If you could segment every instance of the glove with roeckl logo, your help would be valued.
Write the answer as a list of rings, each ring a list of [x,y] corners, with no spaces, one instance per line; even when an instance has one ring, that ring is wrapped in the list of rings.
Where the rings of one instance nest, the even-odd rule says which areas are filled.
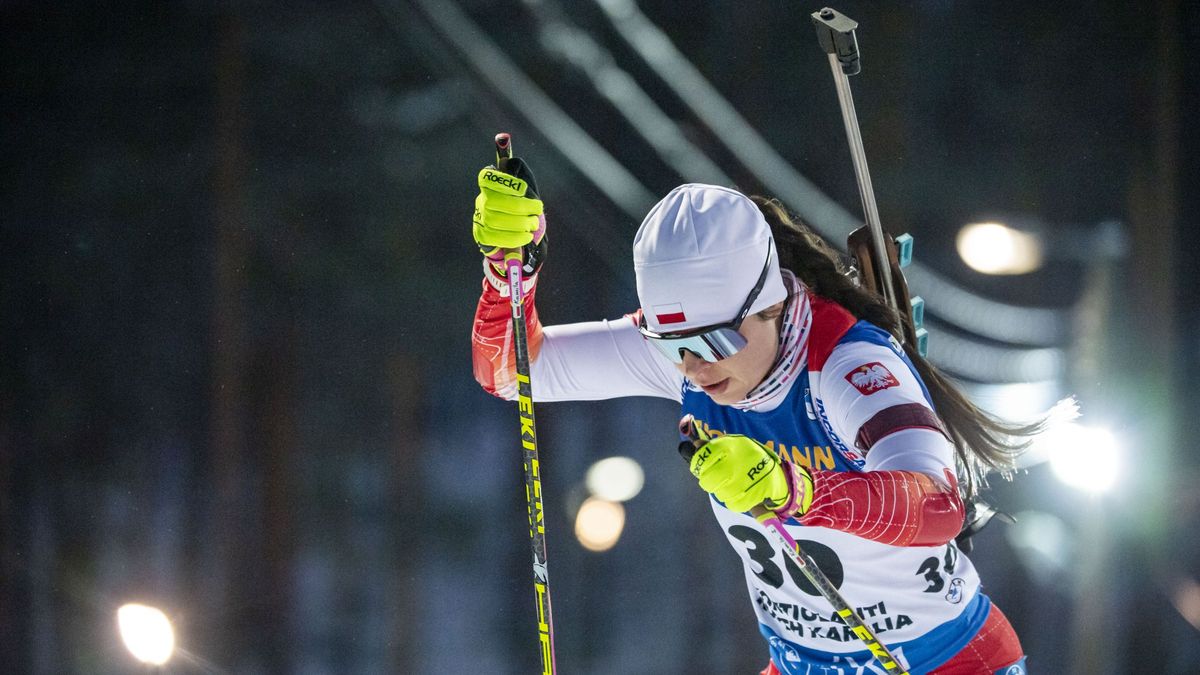
[[[538,197],[535,179],[529,167],[519,157],[504,161],[505,172],[489,165],[478,173],[479,193],[476,198],[473,220],[473,237],[483,253],[493,265],[496,273],[501,277],[506,276],[503,265],[504,251],[524,247],[524,270],[527,276],[537,271],[546,254],[546,228],[543,203]]]
[[[698,478],[700,487],[713,495],[729,509],[736,512],[746,512],[760,505],[784,519],[804,514],[812,504],[813,478],[807,469],[780,458],[774,451],[751,438],[741,435],[725,435],[705,442],[693,455],[690,462],[690,471]]]

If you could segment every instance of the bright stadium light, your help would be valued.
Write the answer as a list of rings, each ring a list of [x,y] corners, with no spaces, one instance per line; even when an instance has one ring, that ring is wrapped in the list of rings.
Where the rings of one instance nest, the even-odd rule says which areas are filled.
[[[1038,382],[991,384],[969,384],[964,387],[974,402],[990,413],[1004,419],[1017,420],[1033,420],[1045,417],[1047,431],[1034,437],[1032,444],[1015,459],[1015,468],[1025,469],[1049,461],[1052,451],[1063,441],[1052,432],[1061,425],[1071,422],[1079,417],[1079,402],[1072,396],[1055,400],[1061,393],[1061,383],[1053,380]]]
[[[588,469],[585,481],[589,493],[603,500],[621,502],[631,499],[640,492],[644,484],[644,472],[636,461],[627,457],[610,457],[597,462]]]
[[[611,549],[619,539],[625,523],[625,510],[621,503],[590,497],[579,508],[575,523],[575,533],[581,545],[588,550],[599,552]]]
[[[121,606],[117,611],[117,619],[119,632],[126,647],[137,660],[150,665],[161,666],[168,662],[173,654],[175,646],[175,637],[173,628],[169,620],[160,609],[144,605],[131,603]]]
[[[996,275],[1014,275],[1032,272],[1041,266],[1043,258],[1042,244],[1037,236],[994,222],[967,224],[959,232],[955,241],[959,255],[968,266],[982,273]]]
[[[1107,491],[1115,484],[1120,468],[1119,452],[1117,439],[1110,430],[1073,423],[1066,423],[1047,431],[1044,441],[1049,448],[1050,465],[1055,476],[1063,483],[1081,490],[1099,494]]]

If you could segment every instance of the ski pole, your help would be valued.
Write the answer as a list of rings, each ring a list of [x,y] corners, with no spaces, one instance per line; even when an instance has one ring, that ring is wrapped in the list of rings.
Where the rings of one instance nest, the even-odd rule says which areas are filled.
[[[877,637],[843,597],[813,559],[805,552],[785,528],[778,515],[760,505],[751,509],[751,515],[768,530],[777,548],[781,548],[810,582],[831,605],[837,614],[866,647],[887,672],[897,675],[909,675],[903,666]],[[680,422],[679,430],[684,439],[679,446],[679,451],[686,461],[690,461],[693,454],[706,442],[694,418],[687,414]]]
[[[533,559],[533,576],[537,609],[539,648],[543,675],[553,675],[555,668],[553,634],[545,539],[544,516],[533,402],[532,398],[528,347],[523,304],[523,250],[519,248],[506,251],[504,259],[509,286],[515,348],[518,389],[518,405],[529,529]],[[509,162],[513,157],[511,135],[506,132],[495,135],[496,167],[501,171],[507,171]]]

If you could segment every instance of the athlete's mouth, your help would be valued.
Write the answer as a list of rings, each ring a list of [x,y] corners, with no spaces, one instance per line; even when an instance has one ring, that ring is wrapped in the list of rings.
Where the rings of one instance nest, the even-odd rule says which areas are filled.
[[[725,389],[729,382],[729,378],[725,378],[717,382],[706,385],[701,385],[702,390],[707,394],[711,395],[719,393]]]

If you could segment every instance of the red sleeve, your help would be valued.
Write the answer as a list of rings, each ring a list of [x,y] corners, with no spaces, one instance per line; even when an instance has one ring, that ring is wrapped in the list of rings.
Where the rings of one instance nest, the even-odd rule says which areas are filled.
[[[964,520],[964,508],[953,473],[945,470],[948,488],[926,474],[912,471],[875,471],[859,473],[824,471],[813,471],[814,497],[809,510],[799,519],[804,525],[827,527],[886,544],[897,546],[932,546],[944,544],[960,533]]]
[[[473,325],[472,340],[473,369],[475,378],[486,391],[501,398],[511,398],[516,396],[516,367],[511,304],[507,296],[503,296],[488,280],[484,278],[482,292],[478,302]],[[543,333],[534,302],[536,284],[526,292],[523,301],[527,340],[531,363],[540,351]]]

